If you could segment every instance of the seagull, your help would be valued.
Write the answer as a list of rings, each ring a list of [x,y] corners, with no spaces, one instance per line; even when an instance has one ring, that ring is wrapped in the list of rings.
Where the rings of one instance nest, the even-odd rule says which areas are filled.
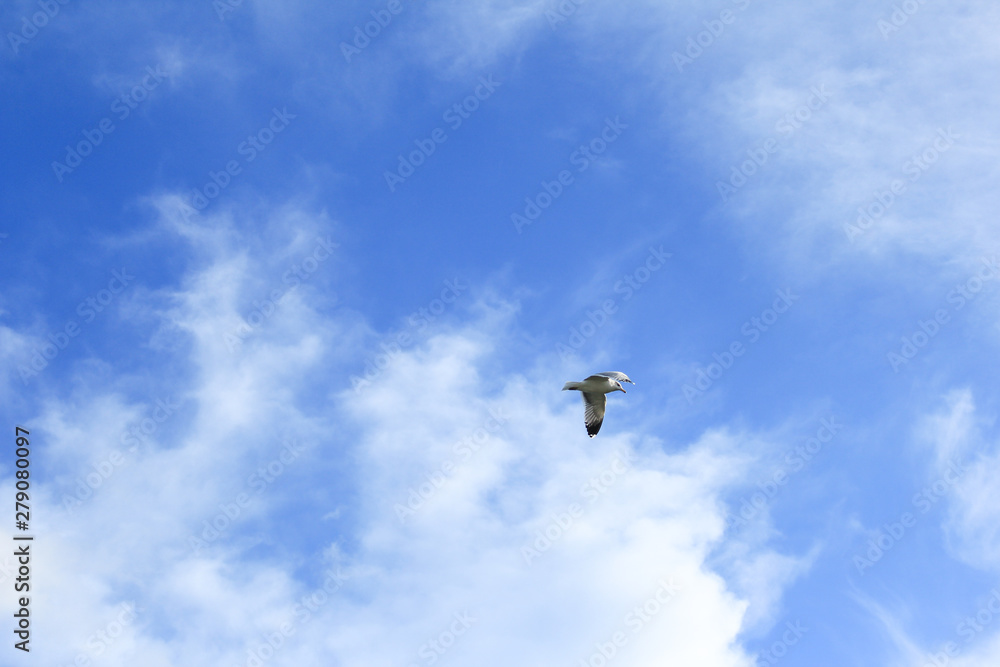
[[[599,431],[604,420],[606,401],[606,394],[616,391],[626,393],[620,382],[635,384],[628,376],[620,372],[602,372],[590,376],[581,382],[566,382],[562,390],[576,390],[581,391],[585,405],[585,423],[589,437],[593,438]]]

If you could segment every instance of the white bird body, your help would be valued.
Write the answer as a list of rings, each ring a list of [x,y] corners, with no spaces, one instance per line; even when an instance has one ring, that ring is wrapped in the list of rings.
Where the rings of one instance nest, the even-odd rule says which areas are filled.
[[[585,405],[585,423],[588,434],[592,439],[599,431],[603,422],[606,404],[606,394],[617,391],[626,393],[620,382],[634,383],[622,372],[605,372],[592,375],[581,382],[566,382],[562,390],[576,390],[581,391]]]

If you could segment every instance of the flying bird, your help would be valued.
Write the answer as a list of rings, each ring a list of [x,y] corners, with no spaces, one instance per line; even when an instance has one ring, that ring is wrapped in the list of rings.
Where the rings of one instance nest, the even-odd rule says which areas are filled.
[[[585,406],[585,423],[588,434],[592,439],[599,431],[604,419],[606,403],[606,394],[617,391],[626,393],[621,383],[625,382],[635,384],[628,376],[620,372],[602,372],[590,376],[581,382],[566,382],[562,390],[579,390],[582,394]]]

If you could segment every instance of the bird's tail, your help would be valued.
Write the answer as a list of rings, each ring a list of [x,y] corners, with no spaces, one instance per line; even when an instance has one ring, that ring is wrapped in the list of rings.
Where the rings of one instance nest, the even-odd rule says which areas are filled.
[[[579,390],[581,383],[577,382],[566,382],[564,385],[563,390]]]

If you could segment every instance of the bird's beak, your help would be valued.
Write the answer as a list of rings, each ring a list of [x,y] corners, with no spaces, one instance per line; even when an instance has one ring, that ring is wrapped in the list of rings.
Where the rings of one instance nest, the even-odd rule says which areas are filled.
[[[623,393],[627,393],[623,388],[619,387],[619,388]]]

